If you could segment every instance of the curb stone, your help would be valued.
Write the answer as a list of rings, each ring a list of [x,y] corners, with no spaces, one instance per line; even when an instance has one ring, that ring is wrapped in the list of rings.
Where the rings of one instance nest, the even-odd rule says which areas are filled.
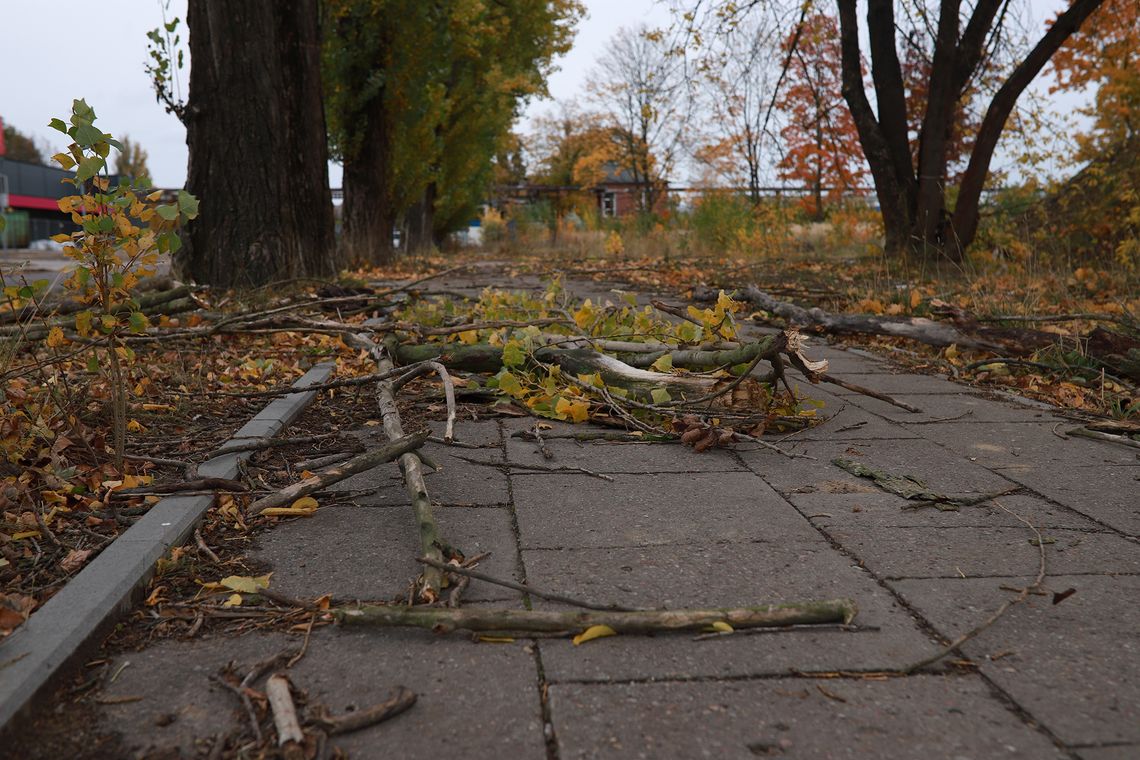
[[[173,496],[162,499],[123,533],[12,634],[0,642],[0,737],[13,727],[14,720],[52,687],[59,675],[114,625],[118,618],[130,608],[136,592],[150,577],[156,561],[172,547],[184,542],[215,498],[211,495]],[[275,399],[237,431],[227,444],[246,442],[275,435],[299,416],[317,392],[297,392]],[[241,452],[214,457],[197,468],[202,477],[236,478],[240,464],[254,452]],[[323,382],[334,370],[332,362],[315,365],[292,386],[300,388]]]

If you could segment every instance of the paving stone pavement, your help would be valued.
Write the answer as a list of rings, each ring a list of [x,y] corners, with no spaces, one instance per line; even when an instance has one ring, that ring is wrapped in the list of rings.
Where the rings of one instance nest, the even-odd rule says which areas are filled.
[[[515,419],[460,423],[458,437],[487,449],[429,449],[444,469],[427,477],[443,537],[468,553],[492,551],[484,571],[568,594],[631,605],[708,606],[847,596],[859,603],[858,630],[822,629],[731,635],[697,641],[690,635],[604,638],[577,647],[565,640],[535,639],[492,644],[416,631],[319,630],[291,675],[294,685],[338,713],[375,703],[397,682],[420,694],[415,708],[389,722],[336,740],[355,757],[574,758],[1071,758],[1111,760],[1140,757],[1140,463],[1133,450],[1055,434],[1056,419],[1047,410],[982,397],[947,379],[892,372],[890,366],[867,355],[818,345],[840,375],[923,408],[916,415],[834,386],[800,387],[823,402],[824,424],[780,443],[797,458],[750,446],[700,455],[675,445],[548,441],[552,460],[514,434],[530,423]],[[262,535],[252,556],[272,566],[274,588],[292,595],[387,599],[403,591],[415,571],[416,533],[396,468],[389,464],[344,482],[345,502]],[[140,698],[99,707],[97,719],[104,728],[131,726],[130,745],[139,756],[165,748],[204,753],[212,736],[240,718],[231,698],[206,678],[228,660],[250,664],[299,641],[281,633],[165,643],[117,658],[131,664],[106,692],[107,700]],[[837,456],[916,476],[944,493],[980,495],[1021,487],[1018,493],[956,512],[918,509],[831,464]],[[890,674],[981,623],[1033,578],[1042,548],[1046,556],[1046,596],[1032,596],[945,661],[911,676]],[[523,607],[522,595],[474,581],[468,597],[475,604]],[[534,465],[583,468],[598,475],[538,472]],[[1039,548],[1021,517],[1046,539]],[[1057,604],[1052,592],[1076,591]],[[536,598],[535,609],[559,608]]]

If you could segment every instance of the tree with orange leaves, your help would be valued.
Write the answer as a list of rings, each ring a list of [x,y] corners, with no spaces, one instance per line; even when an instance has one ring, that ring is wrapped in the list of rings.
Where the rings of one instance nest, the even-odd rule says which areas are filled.
[[[856,126],[842,95],[841,53],[835,19],[823,13],[805,17],[797,42],[795,32],[784,41],[783,50],[785,55],[791,50],[786,85],[777,104],[789,122],[780,132],[785,142],[786,152],[778,167],[781,179],[800,181],[811,187],[811,194],[806,200],[807,209],[818,220],[823,219],[823,198],[833,201],[843,193],[857,187],[866,170]]]
[[[1092,120],[1091,130],[1077,137],[1079,148],[1078,160],[1087,161],[1140,140],[1140,5],[1134,0],[1108,0],[1054,55],[1051,63],[1058,82],[1052,91],[1096,88],[1092,103],[1079,111]]]

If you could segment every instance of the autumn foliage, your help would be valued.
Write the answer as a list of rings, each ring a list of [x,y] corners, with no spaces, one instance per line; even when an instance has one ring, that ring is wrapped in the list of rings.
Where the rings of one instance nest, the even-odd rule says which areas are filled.
[[[785,154],[778,167],[780,178],[805,183],[812,191],[805,199],[807,210],[818,219],[822,219],[824,198],[831,201],[859,186],[866,173],[863,155],[854,121],[842,95],[841,53],[835,19],[823,13],[806,17],[797,41],[794,31],[784,42],[783,53],[792,52],[787,75],[788,81],[777,103],[789,121],[780,133],[785,142]]]

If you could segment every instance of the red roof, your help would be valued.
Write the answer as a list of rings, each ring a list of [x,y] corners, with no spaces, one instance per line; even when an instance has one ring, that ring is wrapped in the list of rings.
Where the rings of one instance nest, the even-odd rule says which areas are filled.
[[[19,208],[40,210],[59,211],[57,199],[14,194],[9,194],[9,206],[15,209]]]

